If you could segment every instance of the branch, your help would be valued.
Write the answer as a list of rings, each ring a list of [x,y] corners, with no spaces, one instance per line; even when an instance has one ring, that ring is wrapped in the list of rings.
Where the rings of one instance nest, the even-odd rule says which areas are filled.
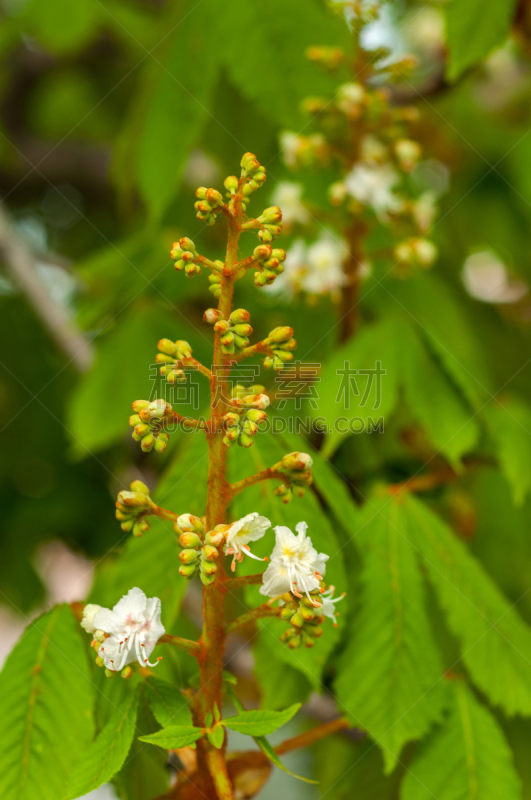
[[[210,269],[215,272],[219,274],[223,274],[223,268],[209,259],[201,255],[195,258],[195,263],[199,265]]]
[[[13,230],[4,209],[0,205],[0,254],[14,282],[24,294],[34,311],[58,346],[74,365],[78,372],[86,372],[91,365],[93,358],[93,348],[71,320],[65,310],[50,297],[35,270],[36,260],[29,249]]]
[[[230,486],[231,490],[234,495],[239,493],[248,487],[253,485],[259,482],[271,479],[274,480],[279,480],[286,483],[290,483],[286,475],[273,471],[273,468],[267,468],[267,469],[241,480],[235,483]]]
[[[274,616],[278,616],[281,608],[273,607],[268,603],[264,603],[264,604],[242,615],[231,622],[227,627],[227,635],[231,633],[240,627],[250,622],[260,618]]]
[[[242,586],[251,585],[261,585],[263,578],[263,572],[258,574],[251,575],[245,576],[240,576],[229,578],[225,581],[228,589],[234,589],[238,588]]]
[[[153,503],[149,508],[144,516],[155,515],[167,520],[174,522],[176,522],[179,515],[175,512],[160,507]]]
[[[307,746],[320,739],[339,731],[349,729],[350,725],[346,717],[339,717],[334,720],[324,723],[287,740],[283,742],[275,748],[276,755],[282,755],[299,748]]]
[[[206,367],[202,364],[196,358],[191,357],[189,358],[182,359],[177,362],[177,366],[180,368],[183,368],[187,366],[195,366],[200,373],[206,376],[209,380],[212,378],[212,374],[211,370]]]
[[[201,648],[198,642],[186,639],[181,637],[168,634],[164,634],[157,642],[159,644],[169,644],[177,647],[197,658],[201,652]]]

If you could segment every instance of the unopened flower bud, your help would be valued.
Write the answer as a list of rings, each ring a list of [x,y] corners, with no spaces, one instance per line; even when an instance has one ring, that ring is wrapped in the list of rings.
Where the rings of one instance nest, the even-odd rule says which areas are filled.
[[[133,670],[131,666],[127,665],[122,669],[121,673],[121,677],[126,680],[130,679],[131,678],[133,674]]]
[[[195,533],[189,532],[179,534],[179,539],[180,545],[184,548],[195,548],[199,547],[202,543],[200,537]]]
[[[132,406],[134,412],[138,414],[138,412],[142,410],[147,408],[149,405],[149,401],[145,400],[135,400],[137,401],[133,401]]]
[[[148,486],[139,480],[134,480],[130,485],[131,490],[134,492],[140,492],[144,494],[149,496],[150,492]]]
[[[202,560],[200,569],[203,574],[210,576],[217,572],[217,565],[211,561],[207,560]]]
[[[214,308],[210,308],[204,311],[203,318],[208,324],[214,325],[218,321],[223,319],[223,313],[217,309]]]
[[[180,561],[184,564],[190,564],[196,561],[199,555],[198,551],[194,549],[183,549],[179,554]]]
[[[187,578],[192,577],[195,572],[196,568],[196,563],[189,564],[181,564],[179,568],[179,572],[183,577]]]
[[[189,513],[184,513],[178,517],[176,524],[179,529],[183,532],[189,532],[202,533],[204,530],[204,526],[202,521],[199,517]]]
[[[238,185],[238,178],[235,176],[228,176],[224,181],[224,185],[228,192],[232,193],[236,192]]]
[[[202,549],[202,553],[204,560],[211,561],[219,557],[219,553],[217,548],[211,545],[205,545]]]
[[[250,409],[246,414],[248,419],[257,424],[259,424],[267,419],[267,415],[264,410],[256,409]]]
[[[187,237],[183,237],[178,242],[179,246],[182,250],[191,252],[197,255],[194,242]]]
[[[281,463],[282,467],[287,470],[307,470],[313,465],[313,461],[310,455],[302,452],[293,452],[283,456]]]
[[[250,313],[245,309],[237,309],[231,312],[230,317],[229,316],[230,321],[233,325],[239,323],[245,323],[249,322],[250,318]]]
[[[416,141],[409,139],[399,139],[394,144],[394,151],[400,166],[404,171],[408,172],[413,169],[421,157],[422,153],[421,147]]]
[[[288,341],[292,338],[294,333],[293,328],[286,326],[280,326],[273,329],[268,335],[265,341],[268,343],[280,343]]]

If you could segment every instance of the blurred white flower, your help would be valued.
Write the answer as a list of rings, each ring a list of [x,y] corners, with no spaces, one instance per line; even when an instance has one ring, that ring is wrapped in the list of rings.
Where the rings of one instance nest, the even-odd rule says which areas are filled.
[[[345,283],[346,277],[343,271],[343,263],[347,257],[349,252],[347,244],[340,238],[326,229],[313,244],[308,247],[306,256],[308,269],[303,279],[303,289],[310,294],[319,294],[334,293]]]
[[[356,163],[344,180],[349,195],[363,205],[372,207],[382,222],[386,221],[388,213],[397,213],[403,208],[403,201],[391,191],[401,177],[397,173],[390,164],[374,165]]]
[[[228,528],[225,545],[225,554],[234,556],[231,567],[234,572],[236,561],[242,561],[244,554],[249,556],[257,560],[264,560],[250,552],[248,543],[252,541],[256,541],[262,538],[266,532],[271,526],[270,520],[260,515],[256,512],[252,512],[234,523]]]
[[[329,230],[324,230],[313,244],[309,245],[302,239],[296,239],[288,250],[283,272],[268,289],[271,293],[282,294],[289,299],[299,292],[303,291],[313,295],[335,294],[346,281],[342,265],[348,254],[348,247],[345,241]]]
[[[463,283],[467,291],[473,298],[487,303],[502,304],[517,303],[530,289],[524,281],[511,277],[505,265],[497,255],[490,249],[472,254],[465,260],[461,275]]]
[[[327,555],[318,553],[313,546],[310,538],[306,536],[307,523],[301,522],[296,525],[297,536],[286,526],[275,526],[276,543],[268,566],[263,576],[263,582],[259,592],[263,595],[273,597],[287,592],[291,592],[300,598],[304,592],[311,601],[309,593],[318,589],[326,568]]]
[[[298,183],[287,181],[279,182],[271,196],[271,205],[281,207],[283,223],[287,226],[297,223],[304,225],[310,221],[310,214],[301,201],[301,199],[304,187]]]
[[[416,49],[423,51],[431,51],[444,46],[444,19],[442,10],[433,6],[425,6],[419,10],[416,8],[413,10],[412,15],[406,22],[403,31],[406,40]]]
[[[103,660],[106,667],[114,671],[120,671],[124,666],[137,660],[141,666],[147,665],[154,667],[158,662],[150,663],[149,658],[161,636],[166,632],[161,622],[161,603],[159,598],[148,598],[140,588],[134,587],[111,609],[101,608],[94,614],[91,625],[97,632],[102,631],[107,635],[103,639],[96,637],[102,643],[98,650],[98,654]]]

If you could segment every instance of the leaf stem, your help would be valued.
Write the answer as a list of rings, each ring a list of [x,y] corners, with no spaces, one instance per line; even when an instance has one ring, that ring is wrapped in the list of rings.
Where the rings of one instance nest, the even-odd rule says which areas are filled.
[[[279,480],[285,483],[289,482],[287,476],[277,472],[273,471],[273,468],[267,468],[258,473],[257,473],[230,485],[231,490],[234,496],[248,487],[265,480]]]
[[[269,603],[264,603],[264,604],[240,616],[228,625],[227,630],[227,635],[250,622],[260,618],[278,616],[280,612],[280,608],[276,607],[272,607]]]
[[[158,640],[158,644],[169,644],[180,648],[197,658],[201,652],[200,643],[170,634],[165,634]]]
[[[307,746],[320,739],[342,730],[348,729],[350,725],[346,717],[339,717],[334,720],[324,723],[287,740],[278,745],[275,749],[276,755],[282,755],[299,748]]]

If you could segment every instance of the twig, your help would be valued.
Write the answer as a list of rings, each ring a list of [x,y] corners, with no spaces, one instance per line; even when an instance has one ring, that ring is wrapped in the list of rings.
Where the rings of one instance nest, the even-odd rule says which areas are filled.
[[[29,249],[13,230],[4,208],[0,205],[0,255],[13,280],[26,297],[29,303],[62,352],[71,360],[78,372],[86,372],[93,362],[93,348],[69,318],[65,310],[50,297],[35,270],[35,258]]]

